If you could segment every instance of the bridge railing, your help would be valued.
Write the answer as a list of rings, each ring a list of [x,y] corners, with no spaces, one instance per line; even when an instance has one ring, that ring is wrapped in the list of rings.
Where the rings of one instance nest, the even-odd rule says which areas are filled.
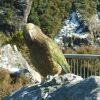
[[[84,78],[88,77],[92,75],[95,75],[100,76],[100,55],[96,55],[86,54],[64,54],[65,57],[70,66],[71,72],[77,75],[79,75],[83,77]]]

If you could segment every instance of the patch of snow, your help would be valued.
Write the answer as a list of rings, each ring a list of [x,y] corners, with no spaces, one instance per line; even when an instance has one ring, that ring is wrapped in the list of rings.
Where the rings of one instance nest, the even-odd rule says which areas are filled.
[[[8,69],[11,73],[20,72],[20,69],[18,68],[8,68]]]
[[[56,36],[54,40],[55,40],[55,42],[59,44],[60,42],[61,44],[63,39],[61,38],[66,37],[70,37],[75,36],[81,38],[87,38],[87,34],[82,34],[84,30],[84,25],[82,21],[82,16],[77,12],[72,12],[69,17],[69,18],[64,21],[64,25],[57,36]]]
[[[98,37],[97,40],[100,40],[100,37]]]
[[[82,39],[83,37],[83,39],[88,37],[88,34],[73,34],[73,36],[77,37]]]
[[[6,69],[7,70],[11,73],[20,72],[21,69],[16,67],[12,67],[8,65],[5,64],[7,63],[2,63],[4,64],[0,63],[0,68]]]
[[[79,24],[76,18],[77,17],[77,13],[75,12],[74,11],[71,15],[71,22],[75,24],[77,26],[79,26]]]
[[[83,30],[83,28],[81,28],[75,32],[78,33],[78,34],[82,32]]]
[[[56,37],[55,40],[56,43],[60,43],[60,40],[61,42],[63,38],[61,37],[57,38],[59,37]]]

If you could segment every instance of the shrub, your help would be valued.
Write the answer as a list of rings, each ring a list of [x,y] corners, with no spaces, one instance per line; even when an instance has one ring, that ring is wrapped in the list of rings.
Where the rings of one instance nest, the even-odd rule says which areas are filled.
[[[8,39],[5,43],[5,44],[9,43],[13,45],[17,45],[18,48],[23,47],[21,46],[25,44],[25,43],[23,35],[23,32],[16,31],[14,34],[13,32],[11,37],[8,37]]]
[[[30,81],[27,77],[23,76],[21,76],[17,78],[16,77],[16,81],[14,80],[13,79],[8,71],[3,69],[0,69],[0,100],[5,96],[10,94],[8,93],[12,93],[11,92],[20,88],[28,84],[29,82],[30,84]],[[15,82],[14,83],[14,81],[15,81]]]
[[[79,54],[100,54],[100,49],[98,48],[96,48],[92,46],[82,46],[76,50],[76,53]]]
[[[63,52],[65,54],[74,54],[72,53],[77,54],[100,54],[100,48],[95,47],[91,46],[87,46],[83,45],[79,47],[78,47],[75,49],[74,50],[70,48],[65,49]]]
[[[43,0],[38,0],[40,1],[34,0],[33,3],[32,7],[28,20],[28,22],[31,22],[41,27],[41,28],[45,34],[53,38],[58,32],[62,24],[62,21],[68,16],[71,6],[71,0],[62,0],[64,1],[60,0],[49,0],[51,1]]]
[[[88,19],[94,14],[96,13],[96,1],[94,0],[74,0],[75,1],[74,4],[75,6],[72,5],[73,0],[50,0],[51,1],[43,0],[34,0],[33,3],[32,7],[28,20],[28,22],[31,22],[41,27],[41,28],[45,34],[51,37],[53,37],[57,34],[60,29],[65,18],[69,18],[68,17],[71,12],[71,10],[76,9],[82,16],[85,22],[87,23]]]
[[[80,14],[81,14],[85,21],[88,21],[89,18],[96,13],[96,2],[98,1],[94,0],[76,0],[75,4],[76,8]]]
[[[9,38],[6,36],[5,35],[3,32],[0,32],[0,45],[3,45],[7,43],[8,40],[9,42]]]

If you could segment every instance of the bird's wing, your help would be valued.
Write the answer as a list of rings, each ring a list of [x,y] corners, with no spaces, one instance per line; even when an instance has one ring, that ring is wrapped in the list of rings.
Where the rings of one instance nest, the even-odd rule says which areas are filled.
[[[70,67],[65,58],[62,52],[59,48],[57,44],[52,41],[54,40],[48,39],[48,43],[47,44],[50,50],[49,49],[52,59],[53,57],[53,60],[57,62],[63,69],[66,73],[70,72]]]

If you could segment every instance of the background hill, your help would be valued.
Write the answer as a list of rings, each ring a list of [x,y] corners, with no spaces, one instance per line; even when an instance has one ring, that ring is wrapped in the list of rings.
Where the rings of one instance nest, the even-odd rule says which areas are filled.
[[[89,19],[92,15],[96,13],[96,6],[97,2],[94,0],[61,0],[32,0],[28,1],[28,0],[11,0],[13,1],[7,0],[3,0],[1,1],[0,2],[0,26],[3,26],[0,29],[0,30],[4,30],[12,32],[16,30],[21,30],[21,27],[23,23],[27,20],[27,16],[28,17],[28,22],[31,22],[35,24],[40,26],[44,33],[51,37],[53,37],[57,34],[61,27],[65,18],[67,18],[71,12],[71,11],[76,9],[82,16],[84,21],[86,21],[87,24],[89,20]],[[27,7],[27,4],[29,4],[29,7]],[[29,12],[30,12],[29,18],[28,16]],[[27,8],[31,8],[31,13],[30,10],[30,9]],[[26,15],[25,16],[25,11],[26,13]],[[26,11],[24,10],[28,10]]]

